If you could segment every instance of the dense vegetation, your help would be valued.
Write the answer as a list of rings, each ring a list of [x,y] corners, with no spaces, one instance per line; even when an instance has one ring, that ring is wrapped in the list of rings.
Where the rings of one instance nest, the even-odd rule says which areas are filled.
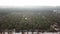
[[[41,10],[43,9],[36,10],[38,9],[34,9],[30,10],[32,9],[29,9],[25,10],[27,9],[21,10],[23,9],[17,10],[17,7],[15,11],[15,9],[2,9],[4,10],[0,9],[0,32],[5,32],[5,31],[9,32],[11,30],[12,32],[15,28],[15,31],[26,31],[24,30],[31,31],[37,31],[35,30],[43,32],[44,31],[50,31],[48,32],[57,31],[52,27],[50,26],[54,24],[57,23],[60,24],[59,21],[60,23],[60,19],[59,16],[60,18],[60,13],[54,12],[53,10],[55,9],[51,9],[49,8],[48,10],[48,8]],[[50,9],[50,10],[49,11],[49,9]]]

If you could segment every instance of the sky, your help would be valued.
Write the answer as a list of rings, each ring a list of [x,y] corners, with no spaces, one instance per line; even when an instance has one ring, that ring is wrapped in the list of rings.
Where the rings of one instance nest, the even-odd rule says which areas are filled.
[[[3,6],[12,7],[10,6],[14,7],[18,7],[31,6],[60,6],[60,0],[0,0],[0,6]]]

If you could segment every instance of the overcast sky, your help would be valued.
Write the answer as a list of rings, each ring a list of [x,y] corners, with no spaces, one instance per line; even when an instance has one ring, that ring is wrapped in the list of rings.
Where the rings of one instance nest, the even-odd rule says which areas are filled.
[[[60,6],[60,0],[0,0],[0,6],[14,6],[18,7],[29,6]]]

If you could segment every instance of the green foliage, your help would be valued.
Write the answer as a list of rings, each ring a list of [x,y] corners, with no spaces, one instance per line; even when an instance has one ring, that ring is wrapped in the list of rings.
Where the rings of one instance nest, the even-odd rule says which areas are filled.
[[[50,30],[50,28],[51,28],[51,30],[55,30],[50,27],[50,26],[56,22],[60,21],[60,20],[57,19],[59,17],[55,16],[55,14],[52,14],[52,12],[50,13],[49,14],[48,13],[43,15],[33,14],[33,15],[28,15],[28,16],[27,15],[23,17],[23,15],[17,15],[17,14],[13,14],[12,16],[11,14],[8,13],[6,13],[7,15],[1,15],[1,16],[3,20],[2,21],[0,21],[0,29],[5,30],[8,29],[9,30],[15,29],[15,30],[35,30],[36,28],[37,30]],[[26,20],[25,18],[27,18]],[[48,14],[48,15],[47,15]]]

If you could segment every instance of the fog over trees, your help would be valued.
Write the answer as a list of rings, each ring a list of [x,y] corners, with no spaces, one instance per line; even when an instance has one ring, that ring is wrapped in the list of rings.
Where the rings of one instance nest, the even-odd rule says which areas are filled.
[[[35,31],[39,31],[37,32],[41,31],[39,32],[46,32],[44,31],[49,32],[55,32],[60,31],[59,27],[60,29],[60,7],[56,6],[58,7],[45,6],[40,6],[42,7],[32,7],[18,8],[0,8],[0,32],[4,32],[3,33],[7,31],[8,33],[14,30],[17,32],[22,31],[22,33],[25,31],[33,31],[31,32]],[[55,27],[55,25],[56,25],[56,26]],[[52,26],[53,26],[53,27],[52,28]],[[56,30],[57,29],[59,30]]]

